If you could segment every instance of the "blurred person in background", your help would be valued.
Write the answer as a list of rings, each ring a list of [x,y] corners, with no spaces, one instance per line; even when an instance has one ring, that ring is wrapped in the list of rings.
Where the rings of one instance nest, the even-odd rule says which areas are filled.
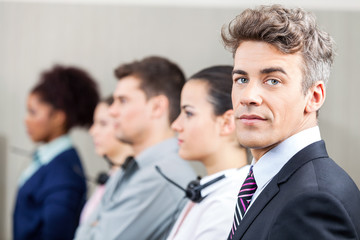
[[[13,234],[14,240],[39,240],[43,239],[60,240],[73,239],[74,233],[79,221],[80,213],[86,198],[86,185],[84,171],[78,154],[69,135],[72,128],[76,126],[87,127],[91,125],[94,110],[99,99],[97,84],[88,73],[81,69],[74,67],[69,67],[57,65],[42,74],[39,81],[31,91],[27,100],[27,113],[25,121],[28,134],[32,141],[39,145],[34,153],[32,162],[20,177],[19,186],[13,217]]]
[[[76,240],[112,240],[121,239],[132,240],[138,239],[155,240],[162,239],[174,221],[173,217],[184,205],[179,206],[182,201],[183,193],[173,186],[169,186],[165,180],[156,172],[155,165],[161,167],[165,172],[169,172],[180,185],[184,185],[195,177],[194,171],[189,164],[179,157],[177,143],[170,125],[179,113],[180,109],[180,94],[185,81],[183,73],[177,65],[162,57],[148,57],[141,60],[121,65],[114,71],[118,81],[113,94],[114,102],[110,108],[110,113],[115,119],[116,138],[131,145],[134,151],[134,159],[122,170],[118,171],[110,178],[96,214],[92,214],[87,222],[79,227],[76,233]]]
[[[195,160],[201,162],[206,168],[207,176],[200,180],[196,185],[201,188],[197,195],[187,203],[169,235],[168,240],[174,239],[179,240],[222,239],[228,232],[228,228],[231,224],[233,219],[233,207],[236,202],[238,190],[245,178],[249,169],[247,162],[247,150],[240,146],[236,138],[234,117],[231,98],[232,78],[232,66],[214,66],[202,70],[191,77],[184,86],[181,95],[181,112],[177,119],[173,122],[172,127],[178,133],[179,155],[186,160]]]
[[[93,120],[93,123],[89,131],[94,143],[96,153],[104,158],[109,163],[110,167],[109,173],[100,175],[97,182],[99,185],[95,190],[90,199],[86,203],[82,211],[80,219],[80,224],[84,222],[92,213],[97,207],[103,196],[105,189],[105,184],[112,175],[124,165],[126,159],[133,154],[132,148],[127,144],[120,142],[115,136],[114,119],[110,116],[109,109],[110,106],[113,102],[113,97],[111,96],[99,102],[95,109]]]

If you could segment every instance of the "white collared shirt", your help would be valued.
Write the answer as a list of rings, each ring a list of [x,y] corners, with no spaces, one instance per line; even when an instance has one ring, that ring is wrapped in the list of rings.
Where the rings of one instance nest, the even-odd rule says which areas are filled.
[[[313,143],[321,140],[320,131],[318,126],[317,126],[304,130],[288,138],[272,149],[264,155],[255,163],[255,160],[252,161],[254,177],[257,185],[257,189],[254,194],[251,201],[249,209],[259,195],[267,185],[273,178],[290,159],[298,152],[309,145]]]
[[[228,234],[234,218],[234,211],[238,192],[249,170],[249,164],[239,169],[229,169],[203,178],[200,182],[202,185],[224,174],[226,177],[205,188],[201,191],[201,195],[206,197],[199,203],[194,203],[190,201],[187,203],[173,227],[171,232],[167,239],[170,240],[184,240],[182,239],[192,240],[224,239]],[[185,217],[186,212],[188,212]]]

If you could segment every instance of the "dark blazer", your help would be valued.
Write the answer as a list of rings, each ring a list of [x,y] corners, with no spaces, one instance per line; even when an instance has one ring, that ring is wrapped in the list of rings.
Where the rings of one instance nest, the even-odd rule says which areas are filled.
[[[18,192],[13,218],[13,234],[14,240],[62,240],[73,239],[76,228],[78,224],[80,213],[86,198],[86,184],[81,163],[75,148],[71,148],[63,152],[56,157],[48,164],[43,166],[22,185]]]
[[[358,188],[345,171],[329,158],[323,141],[319,141],[308,146],[299,152],[293,157],[288,162],[263,190],[246,214],[232,239],[255,240],[301,240],[319,240],[360,239],[360,193]]]

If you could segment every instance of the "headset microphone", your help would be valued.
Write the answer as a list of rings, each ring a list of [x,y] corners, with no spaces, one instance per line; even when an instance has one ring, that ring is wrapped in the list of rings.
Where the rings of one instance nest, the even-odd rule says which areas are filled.
[[[107,173],[105,172],[100,172],[96,178],[95,180],[93,177],[86,176],[83,172],[78,165],[74,165],[73,168],[73,172],[77,175],[82,178],[86,181],[93,183],[95,183],[99,185],[101,185],[105,184],[109,177]]]
[[[177,187],[182,190],[186,193],[186,190],[178,184],[172,180],[167,177],[164,173],[162,173],[161,169],[156,165],[155,167],[158,172],[159,172],[162,177],[163,177],[168,181]]]
[[[185,189],[178,184],[176,183],[165,175],[158,166],[155,166],[156,169],[162,177],[166,178],[165,179],[185,192],[185,196],[191,200],[192,201],[198,203],[202,201],[206,196],[205,197],[201,196],[201,190],[205,188],[226,177],[225,175],[222,175],[210,181],[203,185],[200,184],[200,179],[194,180],[189,183],[186,189]]]
[[[106,172],[100,172],[97,177],[96,179],[96,183],[100,185],[104,185],[108,180],[110,177],[108,173]],[[127,169],[129,165],[134,159],[132,156],[128,156],[130,157],[127,157],[122,165],[121,164],[120,167],[124,170],[126,170]],[[105,155],[103,156],[105,160],[110,166],[111,167],[115,166],[119,166],[115,164]]]
[[[109,174],[105,172],[100,172],[97,177],[96,179],[96,183],[99,185],[103,185],[107,182],[109,178]]]

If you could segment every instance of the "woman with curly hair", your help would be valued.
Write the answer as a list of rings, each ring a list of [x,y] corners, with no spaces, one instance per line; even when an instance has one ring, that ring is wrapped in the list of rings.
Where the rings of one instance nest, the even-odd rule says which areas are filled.
[[[78,154],[68,134],[74,126],[87,127],[91,125],[94,110],[99,99],[97,84],[87,72],[78,68],[61,66],[58,65],[42,74],[40,80],[30,93],[27,100],[27,113],[25,121],[28,134],[34,143],[42,143],[33,154],[33,161],[21,176],[19,186],[14,213],[14,240],[72,239],[79,220],[80,213],[86,199],[86,185],[83,168]]]

